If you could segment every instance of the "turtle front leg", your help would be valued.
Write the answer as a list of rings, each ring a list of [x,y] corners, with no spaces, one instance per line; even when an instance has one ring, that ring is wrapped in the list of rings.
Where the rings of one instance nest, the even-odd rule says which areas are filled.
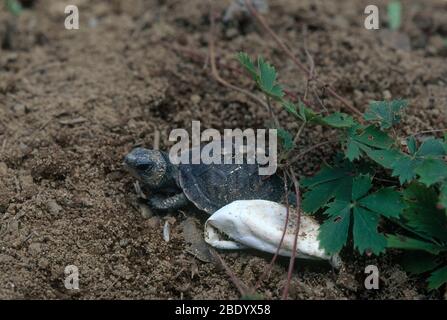
[[[174,211],[186,206],[188,204],[188,200],[184,193],[179,193],[175,195],[170,197],[163,197],[159,195],[154,195],[149,198],[149,203],[151,207],[157,210],[164,211]]]

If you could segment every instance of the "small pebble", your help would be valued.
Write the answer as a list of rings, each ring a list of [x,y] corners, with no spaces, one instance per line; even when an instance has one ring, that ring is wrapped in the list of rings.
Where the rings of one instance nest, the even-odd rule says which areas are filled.
[[[385,100],[390,100],[392,99],[392,95],[390,91],[389,90],[385,90],[383,93],[383,96]]]
[[[149,206],[145,205],[147,204],[139,203],[139,207],[142,218],[147,219],[151,218],[153,215],[153,213]]]
[[[49,264],[49,261],[45,258],[41,258],[40,260],[39,258],[38,265],[40,268],[44,269],[48,268]]]
[[[8,170],[8,167],[6,163],[2,162],[0,162],[0,175],[6,175]]]
[[[36,255],[40,253],[42,249],[40,243],[34,242],[36,243],[31,243],[29,246],[29,250],[32,255]]]
[[[61,212],[62,211],[62,207],[54,200],[49,200],[47,204],[48,211],[52,214],[57,214]]]
[[[160,224],[160,218],[157,216],[156,216],[149,218],[147,221],[148,227],[151,228],[157,228]]]
[[[6,262],[11,262],[15,259],[13,257],[5,254],[0,254],[0,263],[3,264],[8,263]]]
[[[164,227],[163,230],[163,238],[165,242],[169,242],[170,240],[170,226],[168,221],[165,221]]]
[[[128,245],[129,241],[127,239],[123,239],[119,241],[119,245],[122,247],[126,247]]]
[[[192,103],[197,104],[199,104],[201,100],[201,97],[199,96],[200,95],[195,94],[191,95],[190,99]]]
[[[18,116],[24,116],[26,113],[27,112],[26,107],[25,105],[19,103],[19,104],[14,105],[13,108],[13,112]]]

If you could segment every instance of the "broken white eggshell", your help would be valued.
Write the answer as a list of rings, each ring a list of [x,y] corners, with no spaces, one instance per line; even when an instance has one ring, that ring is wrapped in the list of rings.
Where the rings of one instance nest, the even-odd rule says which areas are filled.
[[[275,254],[283,234],[287,213],[287,208],[279,203],[263,200],[239,200],[226,205],[214,213],[205,223],[205,241],[212,246],[219,249],[238,249],[253,248]],[[328,260],[335,268],[341,267],[341,261],[338,255],[327,255],[321,247],[318,239],[319,229],[319,224],[312,218],[306,215],[301,215],[296,258]],[[289,221],[279,255],[288,256],[292,255],[295,238],[297,212],[291,208],[289,212]]]

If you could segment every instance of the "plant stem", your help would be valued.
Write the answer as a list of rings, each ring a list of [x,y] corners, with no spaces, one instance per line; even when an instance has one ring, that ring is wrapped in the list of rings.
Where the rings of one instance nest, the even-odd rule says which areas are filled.
[[[260,15],[251,2],[251,0],[244,0],[247,8],[252,15],[260,24],[272,37],[277,44],[286,54],[299,69],[306,73],[309,78],[311,74],[309,69],[298,60],[293,53],[279,37],[268,25],[262,16]],[[359,117],[359,121],[363,122],[362,118],[362,114],[359,110],[349,103],[346,99],[341,96],[329,85],[323,82],[316,77],[315,76],[315,81],[321,85],[323,85],[330,94],[336,99],[340,102],[348,109]]]
[[[214,249],[210,249],[210,252],[212,255],[223,268],[226,272],[227,274],[242,296],[246,296],[251,293],[251,289],[250,291],[245,284],[235,275],[231,269],[225,262],[222,258]]]
[[[292,169],[289,169],[289,173],[295,188],[296,202],[297,217],[296,228],[294,236],[294,242],[293,246],[292,253],[290,260],[286,283],[283,290],[282,299],[287,299],[288,297],[289,289],[295,261],[297,249],[298,237],[300,228],[301,216],[301,201],[299,184],[297,179]]]
[[[270,110],[268,106],[262,99],[248,91],[244,89],[231,84],[222,78],[221,77],[216,66],[216,59],[214,38],[215,26],[215,18],[213,8],[210,0],[209,3],[210,7],[209,14],[210,23],[211,25],[209,35],[209,54],[212,74],[215,80],[222,85],[236,91],[242,93],[258,103],[268,110]]]

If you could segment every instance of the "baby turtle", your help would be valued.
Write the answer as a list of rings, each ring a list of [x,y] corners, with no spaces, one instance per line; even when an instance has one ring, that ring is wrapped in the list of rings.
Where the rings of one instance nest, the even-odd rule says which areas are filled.
[[[259,175],[257,164],[236,164],[183,164],[175,165],[170,162],[168,154],[162,151],[142,148],[136,148],[125,157],[124,164],[129,172],[141,183],[143,188],[150,189],[149,204],[153,209],[161,211],[171,211],[179,209],[187,205],[191,202],[199,209],[211,214],[228,204],[236,200],[246,200],[261,199],[277,202],[281,200],[284,188],[282,180],[278,175],[267,176]]]

